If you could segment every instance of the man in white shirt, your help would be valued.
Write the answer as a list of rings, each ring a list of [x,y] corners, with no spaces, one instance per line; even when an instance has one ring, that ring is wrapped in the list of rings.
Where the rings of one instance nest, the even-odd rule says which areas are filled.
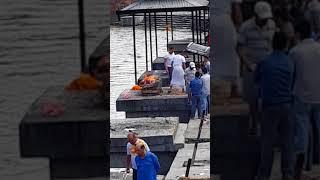
[[[166,70],[169,75],[170,81],[172,78],[172,69],[173,71],[172,62],[175,55],[174,50],[174,48],[172,47],[170,47],[168,53],[164,58],[164,65]]]
[[[203,75],[202,75],[201,79],[203,83],[202,90],[202,108],[203,106],[202,110],[205,111],[205,115],[210,114],[209,112],[210,108],[210,74],[209,74],[207,69],[205,68],[201,71],[203,71]]]
[[[173,59],[172,64],[171,64],[173,69],[172,72],[172,77],[170,85],[172,89],[174,87],[181,87],[184,93],[185,87],[185,77],[184,79],[185,71],[185,65],[186,61],[184,56],[180,54],[176,54]]]
[[[141,139],[138,138],[136,133],[132,132],[128,132],[130,133],[127,135],[128,140],[127,147],[127,162],[126,166],[127,172],[128,174],[130,171],[130,165],[133,170],[133,180],[137,180],[137,168],[135,160],[136,155],[137,156],[136,149],[136,145],[138,145],[140,143],[144,144],[147,151],[151,151],[150,150],[146,142]]]
[[[309,137],[310,133],[310,129],[314,129],[317,133],[315,139],[319,140],[320,136],[319,131],[320,133],[320,77],[319,73],[320,61],[319,59],[320,55],[320,44],[311,38],[311,32],[312,26],[307,21],[303,21],[296,26],[296,33],[300,38],[301,42],[295,47],[291,50],[289,55],[294,62],[295,66],[295,82],[294,86],[293,91],[295,97],[295,101],[293,107],[294,116],[296,125],[295,144],[295,151],[297,155],[296,170],[296,176],[300,178],[303,167],[304,162],[306,162],[306,155],[308,151]],[[314,127],[311,128],[311,121],[315,122],[314,123]]]

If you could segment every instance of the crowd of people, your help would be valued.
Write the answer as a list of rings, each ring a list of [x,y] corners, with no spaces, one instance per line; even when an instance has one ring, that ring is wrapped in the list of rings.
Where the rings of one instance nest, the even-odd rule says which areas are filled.
[[[196,112],[197,112],[199,118],[209,113],[210,99],[210,63],[209,58],[205,57],[203,62],[190,62],[188,67],[186,67],[186,58],[188,55],[185,51],[180,54],[174,54],[174,48],[170,46],[168,53],[164,58],[164,64],[166,70],[169,75],[170,81],[170,85],[171,89],[180,89],[180,91],[188,93],[188,100],[191,105],[191,119],[194,119]]]
[[[230,0],[228,1],[216,1],[214,15],[214,31],[213,44],[215,44],[213,62],[213,78],[230,82],[234,94],[241,95],[244,101],[248,103],[250,111],[251,127],[252,132],[260,137],[261,143],[261,159],[257,175],[257,180],[265,180],[270,179],[273,162],[273,145],[279,143],[281,151],[281,167],[283,180],[300,180],[308,177],[303,176],[310,146],[310,134],[313,134],[314,140],[320,140],[320,77],[318,71],[320,64],[320,46],[319,42],[320,28],[320,2],[316,0],[288,0],[278,1],[272,0],[255,2],[252,15],[247,19],[243,21],[241,0]],[[320,162],[320,142],[312,142],[315,156],[310,162]],[[242,83],[242,88],[238,85]]]

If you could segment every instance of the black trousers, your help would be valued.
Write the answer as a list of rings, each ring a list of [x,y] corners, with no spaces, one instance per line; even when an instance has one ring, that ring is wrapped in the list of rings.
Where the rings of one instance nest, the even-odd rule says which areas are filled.
[[[133,169],[133,180],[137,180],[137,170]]]

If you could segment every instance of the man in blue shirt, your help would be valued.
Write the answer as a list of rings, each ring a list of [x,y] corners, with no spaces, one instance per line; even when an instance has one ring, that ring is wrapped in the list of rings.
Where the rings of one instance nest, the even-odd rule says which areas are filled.
[[[157,172],[159,171],[160,167],[160,165],[157,156],[151,152],[146,150],[146,148],[144,144],[143,143],[139,143],[136,148],[137,153],[138,155],[135,159],[137,167],[137,179],[140,180],[157,180]]]
[[[200,72],[196,72],[195,74],[195,78],[190,82],[189,93],[188,91],[189,97],[189,102],[191,98],[191,102],[192,106],[191,111],[191,119],[194,119],[196,111],[197,109],[198,111],[198,118],[201,118],[202,100],[202,89],[203,83],[201,79],[200,78]]]
[[[273,146],[276,140],[276,136],[279,132],[282,147],[281,152],[281,164],[283,180],[293,180],[294,170],[293,165],[294,167],[294,121],[289,115],[293,99],[292,88],[294,69],[293,62],[285,53],[288,43],[285,33],[277,32],[273,38],[273,53],[267,57],[257,66],[255,79],[260,88],[260,96],[262,100],[262,109],[263,117],[261,123],[261,156],[260,167],[258,173],[258,179],[261,180],[265,179],[266,180],[270,178],[273,161]]]

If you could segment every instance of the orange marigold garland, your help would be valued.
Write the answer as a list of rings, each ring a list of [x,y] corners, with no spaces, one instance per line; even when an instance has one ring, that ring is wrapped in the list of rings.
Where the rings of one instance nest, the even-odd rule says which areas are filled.
[[[138,85],[134,85],[131,89],[131,90],[135,90],[135,91],[143,89],[142,88],[142,87]]]
[[[96,90],[100,88],[102,84],[103,83],[99,81],[90,75],[88,74],[81,74],[80,77],[72,81],[66,88],[66,90]]]

